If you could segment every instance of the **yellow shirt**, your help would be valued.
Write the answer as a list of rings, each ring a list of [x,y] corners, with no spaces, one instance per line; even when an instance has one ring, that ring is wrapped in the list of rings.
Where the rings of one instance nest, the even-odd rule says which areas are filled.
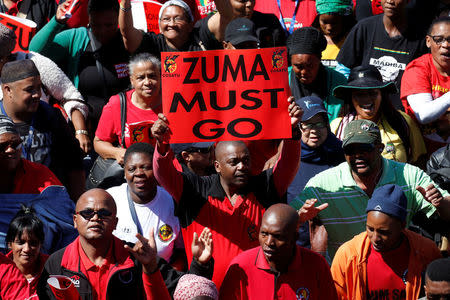
[[[337,44],[328,44],[326,48],[322,53],[322,59],[321,57],[322,64],[326,66],[334,69],[336,67],[337,63],[337,62],[336,58],[345,39],[343,39]]]
[[[410,136],[411,158],[408,162],[407,155],[403,142],[398,134],[390,125],[383,115],[377,123],[381,134],[382,142],[385,146],[382,155],[384,158],[394,160],[400,162],[407,162],[412,163],[416,162],[421,155],[426,154],[426,148],[420,130],[413,120],[406,114],[400,111],[400,112],[409,126]],[[338,117],[331,122],[330,126],[333,133],[337,134],[342,121],[342,117]]]

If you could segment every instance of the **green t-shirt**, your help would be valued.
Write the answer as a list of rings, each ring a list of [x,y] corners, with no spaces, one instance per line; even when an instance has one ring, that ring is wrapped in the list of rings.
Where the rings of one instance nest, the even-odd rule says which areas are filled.
[[[329,203],[328,207],[319,213],[318,217],[326,228],[328,235],[328,260],[332,260],[338,248],[344,243],[365,230],[366,220],[366,208],[369,197],[362,189],[358,187],[351,174],[350,167],[346,161],[335,167],[322,172],[310,179],[305,188],[290,205],[297,209],[301,207],[306,200],[314,198],[318,199],[317,205],[324,203]],[[418,186],[426,187],[433,182],[427,174],[418,168],[409,164],[401,163],[389,160],[383,158],[383,173],[376,187],[388,184],[396,184],[402,187],[408,200],[407,209],[408,213],[406,222],[407,226],[411,221],[413,215],[419,211],[424,212],[429,218],[437,209],[430,203],[424,199],[420,192],[415,189]],[[439,189],[443,196],[449,195],[448,192]]]

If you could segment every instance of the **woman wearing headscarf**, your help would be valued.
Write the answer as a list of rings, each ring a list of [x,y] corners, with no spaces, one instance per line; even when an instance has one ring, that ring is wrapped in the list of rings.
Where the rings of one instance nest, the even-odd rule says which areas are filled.
[[[194,19],[191,11],[188,5],[183,0],[171,0],[164,3],[160,9],[159,14],[159,28],[161,33],[157,34],[153,32],[144,32],[133,27],[133,18],[131,12],[131,0],[122,0],[120,4],[119,24],[125,46],[129,53],[148,52],[160,58],[160,53],[164,51],[196,51],[207,50],[199,38],[198,32],[194,27]]]
[[[312,27],[304,27],[295,31],[288,39],[287,45],[288,47],[288,53],[292,67],[289,71],[289,78],[292,94],[296,100],[308,96],[315,96],[323,100],[323,104],[329,116],[330,122],[336,118],[340,111],[343,101],[333,96],[332,92],[333,88],[346,82],[346,78],[341,74],[336,71],[322,65],[321,62],[322,52],[327,46],[327,41],[323,34],[318,30]]]
[[[352,12],[352,4],[351,0],[316,0],[317,17],[316,17],[312,26],[320,30],[324,35],[327,41],[327,46],[322,53],[322,62],[324,65],[334,69],[337,64],[336,58],[345,39],[355,22]]]
[[[382,155],[385,158],[401,162],[406,162],[418,165],[423,167],[421,158],[426,152],[425,145],[421,133],[414,121],[406,114],[395,109],[392,103],[389,99],[389,94],[396,93],[397,89],[393,82],[383,83],[381,74],[375,66],[360,66],[352,69],[350,73],[348,84],[339,86],[334,89],[334,95],[345,100],[346,104],[343,111],[343,116],[336,119],[331,123],[331,130],[335,133],[338,138],[343,139],[343,133],[345,128],[348,123],[356,119],[365,119],[370,120],[377,124],[380,129],[383,144],[385,145]]]

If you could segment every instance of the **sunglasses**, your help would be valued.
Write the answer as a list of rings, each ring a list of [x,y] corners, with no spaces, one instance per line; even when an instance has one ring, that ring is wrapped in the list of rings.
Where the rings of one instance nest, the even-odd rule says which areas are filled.
[[[15,150],[19,150],[20,149],[22,145],[22,141],[20,140],[16,141],[1,143],[0,146],[0,152],[6,152],[10,147]]]
[[[85,219],[89,221],[90,219],[94,217],[94,216],[96,213],[99,219],[104,219],[110,217],[112,214],[113,213],[106,209],[101,209],[97,211],[96,211],[92,209],[87,209],[80,211],[76,212],[76,214],[80,215]]]
[[[372,144],[360,144],[358,145],[351,145],[347,146],[343,149],[345,155],[353,155],[363,153],[369,153],[375,150],[375,146]]]
[[[317,129],[321,129],[326,127],[328,125],[324,122],[318,122],[316,123],[301,123],[301,129],[306,130]]]
[[[194,153],[194,152],[203,154],[207,154],[210,153],[211,148],[209,147],[207,148],[191,148],[185,151],[189,153]]]

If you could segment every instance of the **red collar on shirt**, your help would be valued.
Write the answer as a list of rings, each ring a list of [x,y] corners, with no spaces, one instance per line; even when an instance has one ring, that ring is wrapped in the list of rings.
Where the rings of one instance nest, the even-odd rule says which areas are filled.
[[[260,269],[268,271],[274,273],[274,272],[271,268],[264,255],[264,253],[261,247],[259,247],[256,258],[255,262],[255,266]],[[301,248],[298,246],[296,246],[295,255],[293,260],[289,264],[287,273],[291,271],[291,270],[295,270],[297,266],[301,265]]]

